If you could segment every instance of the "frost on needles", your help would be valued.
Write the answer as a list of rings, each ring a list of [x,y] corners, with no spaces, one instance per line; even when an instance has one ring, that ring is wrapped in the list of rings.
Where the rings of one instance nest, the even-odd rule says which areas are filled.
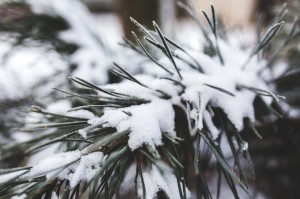
[[[8,192],[7,196],[20,195],[41,196],[45,195],[55,197],[62,195],[68,197],[88,195],[92,198],[112,198],[118,189],[122,189],[124,193],[134,192],[138,198],[152,199],[160,194],[173,199],[190,198],[196,190],[189,190],[190,183],[183,173],[190,167],[198,180],[200,192],[207,198],[211,197],[199,159],[199,145],[205,145],[215,157],[234,192],[236,183],[240,184],[243,189],[247,191],[245,174],[240,164],[238,153],[243,153],[252,170],[252,164],[248,150],[248,145],[239,133],[257,120],[255,113],[255,100],[259,100],[270,111],[273,100],[277,101],[282,97],[272,93],[272,88],[265,82],[273,78],[270,68],[262,71],[267,61],[256,58],[256,54],[250,54],[240,49],[232,47],[220,38],[216,41],[217,36],[206,33],[210,42],[203,44],[203,48],[209,46],[216,52],[213,56],[201,51],[187,50],[164,35],[154,22],[154,31],[150,31],[133,19],[132,20],[145,34],[145,40],[164,55],[158,59],[152,57],[146,50],[140,40],[136,38],[143,57],[152,60],[145,66],[155,69],[150,73],[133,75],[117,64],[112,69],[113,73],[124,80],[118,83],[99,86],[78,77],[69,77],[73,82],[88,92],[75,93],[57,89],[72,98],[68,110],[53,106],[47,110],[37,107],[32,107],[31,111],[41,115],[36,124],[26,124],[22,130],[33,133],[38,132],[38,136],[22,143],[10,144],[0,147],[1,155],[7,158],[14,156],[13,148],[19,148],[24,155],[31,156],[54,144],[58,144],[57,153],[44,158],[38,164],[12,169],[0,170],[0,191],[13,187],[22,187]],[[225,132],[232,152],[238,167],[238,173],[234,172],[224,156],[220,147],[220,134]],[[183,163],[182,157],[194,155],[192,163]],[[176,121],[186,123],[186,129],[178,131]],[[178,151],[183,142],[191,148]],[[131,187],[122,183],[129,180],[136,185]],[[40,187],[41,191],[37,190],[35,186]],[[56,103],[58,107],[64,103]]]

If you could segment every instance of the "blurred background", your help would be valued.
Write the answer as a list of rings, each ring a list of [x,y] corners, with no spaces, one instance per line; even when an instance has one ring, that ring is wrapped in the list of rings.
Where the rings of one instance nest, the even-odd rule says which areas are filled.
[[[127,53],[120,43],[124,42],[122,36],[135,43],[131,31],[138,32],[136,27],[128,17],[132,17],[151,29],[153,20],[159,24],[165,34],[188,47],[200,49],[202,37],[198,28],[186,11],[179,7],[176,0],[82,0],[82,4],[61,0],[45,0],[44,6],[42,2],[32,0],[27,6],[17,1],[0,1],[0,139],[2,143],[14,140],[20,141],[26,139],[25,135],[12,129],[18,125],[17,120],[23,116],[19,112],[25,112],[26,108],[34,103],[42,106],[58,98],[56,94],[48,91],[55,87],[70,89],[65,80],[68,75],[79,75],[85,79],[100,84],[116,82],[108,71],[112,61],[117,60],[119,64],[126,63],[127,69],[133,73],[139,73],[142,69],[137,66],[144,61],[136,58],[134,53]],[[300,198],[300,126],[299,113],[295,111],[288,114],[287,118],[281,119],[264,126],[257,126],[258,131],[263,135],[263,142],[251,136],[248,139],[256,173],[256,180],[248,179],[255,198],[294,199]],[[286,25],[275,38],[274,45],[268,47],[277,49],[282,37],[288,35],[294,19],[300,15],[300,5],[298,0],[215,0],[209,1],[195,0],[195,9],[201,21],[206,24],[201,10],[210,11],[210,4],[213,3],[220,19],[219,25],[225,27],[228,41],[243,48],[247,48],[256,43],[257,35],[266,30],[280,11],[286,1],[290,12],[285,15]],[[298,71],[277,82],[275,86],[279,93],[290,96],[289,101],[297,111],[300,105],[299,90],[300,77]],[[282,65],[281,71],[287,68],[299,69],[299,56],[300,43],[296,41],[280,53]],[[232,198],[230,194],[225,191],[220,198]],[[211,186],[215,187],[215,181],[211,180]],[[249,198],[242,194],[240,198]],[[212,173],[206,176],[209,180]]]
[[[141,0],[143,1],[135,0],[83,0],[83,2],[87,4],[90,10],[97,15],[106,14],[119,16],[118,17],[120,24],[123,28],[124,33],[127,37],[131,31],[135,29],[129,19],[129,15],[146,25],[151,26],[153,20],[158,21],[165,31],[172,33],[176,28],[172,22],[188,19],[187,13],[177,5],[177,0]],[[227,28],[246,27],[253,26],[258,13],[263,13],[270,19],[275,7],[285,2],[285,0],[266,0],[262,1],[256,0],[242,0],[244,1],[234,0],[225,1],[219,0],[213,0],[209,1],[195,0],[194,2],[200,16],[201,14],[200,10],[204,10],[206,11],[210,9],[210,5],[213,4],[218,12],[218,14],[222,19]],[[187,2],[186,0],[182,2]]]

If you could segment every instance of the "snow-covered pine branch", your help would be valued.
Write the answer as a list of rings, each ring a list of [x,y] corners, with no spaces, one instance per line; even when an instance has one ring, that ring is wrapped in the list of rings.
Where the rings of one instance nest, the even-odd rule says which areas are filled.
[[[164,55],[145,66],[149,67],[144,74],[133,75],[117,63],[111,72],[126,80],[119,83],[98,86],[80,77],[70,77],[71,80],[86,91],[75,93],[59,90],[63,93],[74,98],[69,110],[62,111],[60,107],[56,108],[59,112],[53,112],[37,107],[32,107],[32,111],[41,115],[35,124],[28,124],[21,130],[39,134],[39,136],[20,143],[12,143],[0,147],[1,157],[6,158],[14,157],[17,148],[27,156],[35,154],[54,144],[59,144],[58,153],[42,159],[39,163],[27,167],[1,171],[0,180],[0,192],[13,187],[7,196],[22,195],[33,197],[79,197],[87,195],[91,198],[112,198],[119,189],[123,190],[121,194],[136,193],[136,197],[150,199],[156,197],[175,198],[190,198],[198,193],[185,174],[189,168],[198,181],[197,186],[206,198],[212,198],[204,176],[205,171],[202,166],[200,145],[205,145],[214,156],[235,197],[237,197],[235,182],[247,191],[245,174],[240,162],[239,152],[243,154],[254,176],[252,164],[248,150],[248,144],[242,138],[241,131],[246,128],[254,129],[253,122],[262,122],[265,117],[273,118],[280,115],[272,103],[277,102],[283,97],[275,94],[272,86],[265,83],[274,78],[269,68],[261,72],[268,62],[257,58],[258,50],[247,52],[229,45],[219,37],[216,44],[217,33],[213,25],[213,34],[207,33],[209,41],[202,46],[210,47],[213,54],[209,55],[204,52],[185,49],[168,38],[161,32],[159,27],[154,23],[154,31],[148,30],[133,19],[136,25],[140,27],[145,34],[146,40]],[[231,152],[237,167],[237,174],[226,159],[220,145],[220,136],[226,135]],[[274,29],[270,29],[257,47],[265,46],[270,40]],[[264,109],[261,116],[256,111],[258,106]],[[182,161],[185,157],[193,157],[188,162]],[[179,123],[183,124],[184,129],[179,129]],[[145,50],[140,48],[150,60]],[[123,184],[129,180],[132,184]]]

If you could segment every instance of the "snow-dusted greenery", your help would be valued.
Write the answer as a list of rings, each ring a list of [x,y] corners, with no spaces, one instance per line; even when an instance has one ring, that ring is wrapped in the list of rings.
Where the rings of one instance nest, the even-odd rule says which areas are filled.
[[[0,92],[0,100],[9,99],[16,99],[26,97],[30,95],[37,95],[41,98],[49,95],[49,90],[54,87],[61,87],[68,88],[69,85],[64,76],[77,75],[94,83],[103,84],[109,82],[109,67],[113,60],[123,62],[124,60],[123,55],[127,58],[135,55],[135,52],[131,52],[118,53],[123,51],[122,47],[118,46],[117,42],[120,36],[117,30],[111,29],[98,29],[98,23],[82,2],[75,0],[47,0],[43,1],[29,0],[22,1],[18,0],[13,1],[7,0],[0,3],[3,10],[7,12],[7,17],[0,21],[1,25],[0,32],[1,41],[0,58],[1,63],[0,84],[2,88]],[[140,59],[130,59],[134,63],[138,63]],[[115,23],[111,18],[108,22]],[[77,15],[70,14],[70,10]],[[105,24],[105,17],[101,23]],[[15,9],[17,13],[10,11]],[[46,81],[51,78],[52,81]]]
[[[228,44],[226,40],[220,37],[214,9],[212,5],[211,16],[204,12],[204,16],[210,27],[209,31],[205,30],[195,16],[194,10],[186,5],[182,5],[194,18],[203,32],[204,41],[202,50],[193,50],[176,43],[162,33],[158,25],[153,22],[153,30],[148,30],[132,18],[132,22],[138,26],[144,35],[145,41],[140,41],[137,36],[133,33],[138,45],[134,46],[126,40],[124,45],[139,53],[139,57],[146,58],[151,61],[144,65],[144,74],[133,75],[124,68],[122,64],[116,62],[110,71],[124,80],[118,83],[99,86],[81,77],[81,72],[69,78],[78,88],[76,92],[57,89],[61,93],[69,97],[44,108],[33,106],[21,131],[31,134],[22,142],[0,145],[1,161],[22,155],[29,158],[28,166],[0,170],[0,193],[6,198],[18,196],[22,198],[79,198],[83,197],[92,198],[134,197],[150,199],[155,198],[212,198],[205,176],[205,171],[212,155],[219,171],[224,177],[234,197],[238,199],[237,184],[247,193],[247,177],[244,170],[243,161],[247,161],[251,176],[255,176],[248,148],[248,143],[243,138],[242,130],[251,129],[258,139],[262,137],[254,128],[254,123],[261,123],[281,116],[278,104],[285,97],[275,94],[274,86],[268,82],[278,77],[268,66],[269,61],[260,57],[260,52],[271,40],[283,23],[277,21],[270,27],[252,49],[243,50]],[[221,143],[222,137],[226,137],[226,145],[230,148],[236,170],[226,158]],[[42,154],[54,146],[55,153],[47,157]],[[35,156],[42,156],[38,162],[30,164]],[[70,17],[68,12],[64,18]],[[152,55],[153,50],[158,53]],[[148,42],[147,48],[144,42]]]

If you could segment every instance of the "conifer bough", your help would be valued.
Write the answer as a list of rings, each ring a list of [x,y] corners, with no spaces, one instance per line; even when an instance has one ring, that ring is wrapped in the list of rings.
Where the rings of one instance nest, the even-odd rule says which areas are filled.
[[[75,93],[56,89],[69,97],[73,105],[71,109],[63,114],[48,111],[38,107],[32,107],[31,111],[41,115],[40,120],[35,124],[26,124],[22,130],[36,135],[30,140],[20,143],[11,143],[0,146],[1,160],[9,159],[20,153],[28,157],[46,150],[53,145],[59,146],[58,153],[48,156],[35,165],[0,170],[0,198],[130,198],[134,197],[147,199],[158,198],[184,199],[189,198],[213,198],[204,176],[212,155],[215,158],[218,172],[223,175],[234,197],[238,198],[236,184],[247,192],[246,174],[242,165],[243,159],[247,161],[253,178],[254,172],[247,144],[240,132],[246,128],[251,129],[260,139],[261,137],[254,127],[255,121],[264,122],[264,118],[280,117],[280,110],[274,105],[283,97],[273,93],[271,88],[266,82],[273,77],[269,68],[260,73],[266,62],[256,58],[258,51],[269,42],[282,23],[275,24],[249,55],[241,50],[230,46],[223,40],[219,38],[215,12],[212,5],[212,22],[204,11],[206,19],[212,29],[212,33],[204,32],[208,41],[202,46],[211,48],[215,53],[211,56],[199,51],[187,50],[164,35],[157,24],[153,23],[154,31],[148,29],[132,18],[133,23],[137,25],[145,35],[145,41],[161,52],[166,57],[156,58],[149,53],[135,34],[133,34],[139,46],[127,45],[152,61],[153,68],[157,68],[154,73],[133,75],[115,62],[111,72],[124,80],[119,83],[98,86],[79,77],[69,77],[75,84],[89,92]],[[222,136],[225,136],[234,160],[234,166],[226,159],[221,143]],[[257,107],[266,111],[259,111],[260,115],[256,112]]]

